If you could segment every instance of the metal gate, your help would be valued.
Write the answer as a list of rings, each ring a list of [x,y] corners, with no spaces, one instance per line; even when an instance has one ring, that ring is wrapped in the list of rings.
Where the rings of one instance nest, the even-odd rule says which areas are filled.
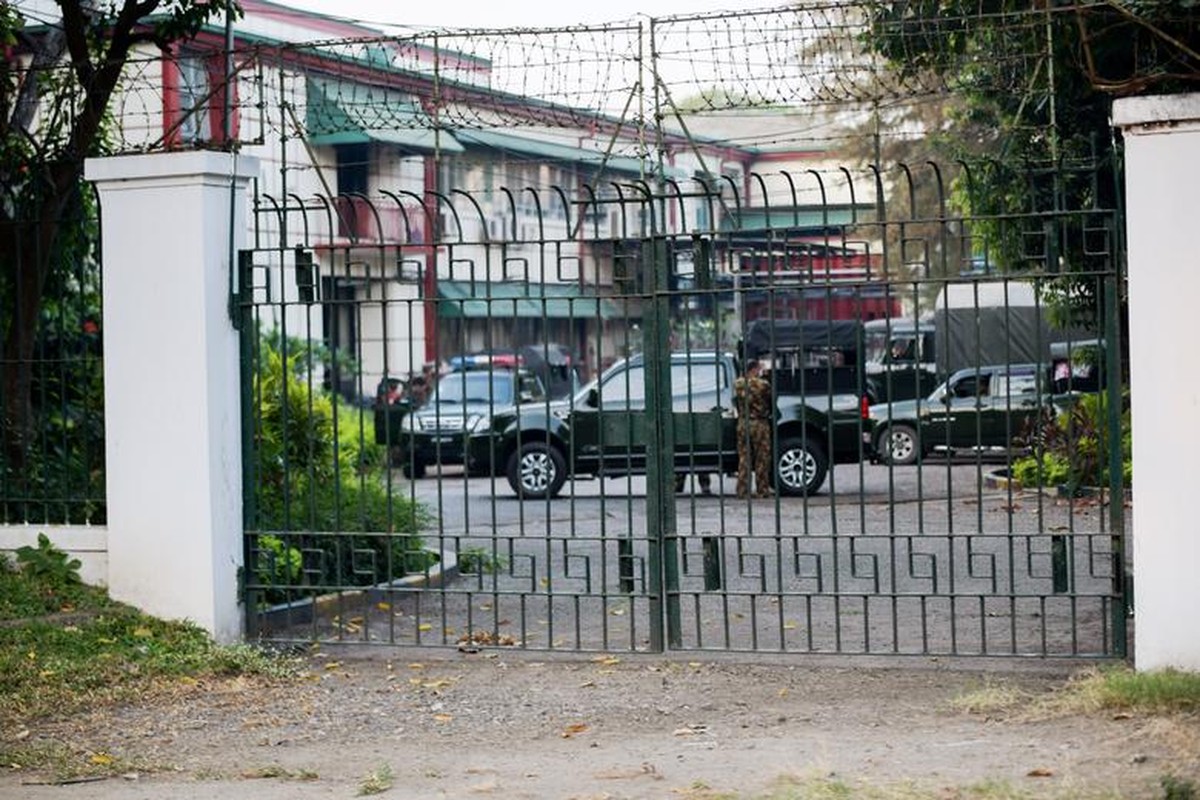
[[[612,175],[608,182],[303,198],[286,190],[256,197],[257,240],[285,243],[242,252],[234,297],[242,335],[245,403],[246,604],[252,635],[277,640],[578,651],[712,650],[799,653],[1121,657],[1126,649],[1126,504],[1122,464],[1121,231],[1113,209],[1058,210],[983,219],[951,216],[942,189],[952,178],[931,166],[924,174],[902,167],[898,193],[916,198],[921,180],[935,187],[929,210],[888,200],[877,170],[746,175],[743,181]],[[770,395],[768,482],[739,489],[739,451],[753,451],[738,383],[750,362],[760,364]],[[795,201],[818,191],[854,199],[847,206]]]

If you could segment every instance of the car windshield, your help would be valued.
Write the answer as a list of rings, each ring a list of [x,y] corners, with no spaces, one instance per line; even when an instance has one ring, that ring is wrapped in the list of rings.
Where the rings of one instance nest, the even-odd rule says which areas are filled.
[[[438,404],[490,403],[497,405],[504,405],[513,403],[513,378],[509,373],[478,371],[466,371],[447,374],[439,381],[433,400]]]

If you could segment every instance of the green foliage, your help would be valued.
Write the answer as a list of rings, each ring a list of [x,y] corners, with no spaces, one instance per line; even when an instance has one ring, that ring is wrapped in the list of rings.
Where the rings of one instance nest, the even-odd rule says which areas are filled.
[[[1014,462],[1010,471],[1011,476],[1023,486],[1044,486],[1051,487],[1069,484],[1072,470],[1069,458],[1052,451],[1041,452],[1040,458],[1036,455],[1025,457]]]
[[[1110,709],[1134,709],[1145,712],[1189,712],[1200,710],[1200,673],[1169,669],[1138,672],[1126,669],[1112,669],[1099,672],[1091,689],[1095,694],[1095,700],[1100,707]]]
[[[503,557],[487,549],[480,547],[469,547],[459,550],[457,557],[457,563],[460,572],[464,574],[496,574],[503,571],[507,564]]]
[[[1027,438],[1033,446],[1033,454],[1014,463],[1011,472],[1013,478],[1028,486],[1064,486],[1072,493],[1083,487],[1104,487],[1110,485],[1108,400],[1106,392],[1082,394],[1067,408],[1050,419],[1045,419]],[[1127,392],[1121,415],[1120,439],[1123,486],[1130,486],[1132,481],[1132,443],[1131,418]]]
[[[261,337],[252,393],[255,399],[253,472],[256,476],[252,528],[265,532],[254,546],[255,580],[270,602],[315,593],[324,588],[371,585],[391,581],[428,564],[418,532],[430,521],[426,512],[408,497],[393,491],[376,468],[384,464],[385,448],[375,443],[372,416],[337,400],[314,384],[314,351],[271,333]]]
[[[955,2],[883,2],[870,5],[864,47],[883,58],[900,83],[911,80],[947,90],[946,119],[932,126],[922,142],[940,162],[958,162],[967,168],[952,182],[949,206],[970,219],[970,246],[993,270],[1015,272],[1035,270],[1064,276],[1044,290],[1043,299],[1055,324],[1100,329],[1110,284],[1086,276],[1087,272],[1112,270],[1113,245],[1096,246],[1102,238],[1111,243],[1120,240],[1115,230],[1100,234],[1101,215],[1093,215],[1086,224],[1067,223],[1050,215],[1119,209],[1120,161],[1110,129],[1111,87],[1098,83],[1098,72],[1154,71],[1153,65],[1129,65],[1129,41],[1148,35],[1136,15],[1155,21],[1183,19],[1177,3],[1153,4],[1128,15],[1099,5],[1084,12],[1012,2],[997,3],[982,14],[977,3]],[[1196,25],[1181,23],[1194,41]]]
[[[302,568],[302,555],[299,549],[288,546],[277,536],[267,534],[258,537],[256,550],[258,558],[257,579],[265,587],[269,589],[275,587],[284,587],[297,584],[300,580]]]
[[[384,765],[367,774],[360,783],[357,795],[362,796],[368,796],[382,793],[392,788],[394,781],[394,775],[390,766]]]
[[[93,596],[94,590],[79,582],[71,579],[48,581],[42,577],[42,572],[35,569],[23,569],[4,558],[0,558],[0,620],[16,620],[83,608]],[[66,571],[74,573],[73,569],[67,566]]]
[[[42,307],[37,346],[37,362],[32,373],[32,404],[34,436],[26,450],[24,467],[8,470],[0,516],[10,522],[97,523],[105,522],[105,448],[103,363],[100,324],[100,265],[88,254],[69,275],[65,268],[51,273]]]
[[[167,46],[195,36],[209,20],[240,9],[228,0],[156,0],[95,5],[77,0],[60,0],[61,20],[26,20],[13,3],[0,4],[0,42],[7,50],[0,63],[0,397],[4,400],[0,421],[0,521],[104,522],[102,383],[99,355],[99,275],[95,253],[99,237],[94,195],[82,178],[84,159],[112,153],[115,129],[109,108],[131,51],[145,43]]]
[[[82,563],[55,547],[44,533],[39,533],[37,547],[23,546],[15,551],[19,567],[32,578],[43,582],[53,589],[69,586],[80,582],[79,571]]]
[[[1163,800],[1194,800],[1200,795],[1195,782],[1190,779],[1167,775],[1162,777],[1160,782],[1163,789]]]
[[[290,678],[298,672],[298,662],[246,645],[226,647],[215,644],[204,631],[191,624],[159,620],[112,601],[102,589],[79,586],[77,601],[69,620],[40,618],[38,614],[21,614],[19,624],[0,625],[0,697],[0,728],[14,729],[36,719],[98,708],[103,703],[141,695],[155,686],[184,677],[254,675],[273,680]],[[53,586],[22,573],[0,572],[0,598],[14,592],[47,595]]]

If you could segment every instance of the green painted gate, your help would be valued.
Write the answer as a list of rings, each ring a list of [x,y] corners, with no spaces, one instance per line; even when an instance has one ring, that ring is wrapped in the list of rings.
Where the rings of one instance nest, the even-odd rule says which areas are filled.
[[[1128,506],[1122,464],[1128,426],[1119,311],[1124,293],[1120,218],[1111,208],[980,219],[948,216],[944,196],[931,216],[870,196],[878,184],[866,170],[849,181],[867,204],[801,215],[798,205],[753,215],[781,180],[794,186],[806,176],[750,175],[744,183],[616,178],[602,190],[589,184],[305,198],[285,192],[256,197],[257,240],[288,243],[242,252],[234,297],[243,343],[246,541],[245,602],[251,635],[277,641],[608,652],[690,651],[1117,658],[1126,655]],[[763,361],[779,408],[773,434],[774,494],[764,499],[738,496],[735,379],[750,359]],[[824,472],[819,487],[788,484],[781,465],[785,452],[807,477]],[[1075,300],[1089,309],[1064,326],[1055,315]],[[538,495],[547,474],[565,475],[555,496]],[[745,210],[714,222],[717,208]],[[460,396],[478,382],[482,398]]]

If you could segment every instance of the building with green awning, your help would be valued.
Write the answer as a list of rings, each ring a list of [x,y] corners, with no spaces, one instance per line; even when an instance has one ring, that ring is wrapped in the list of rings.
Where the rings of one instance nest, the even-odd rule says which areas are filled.
[[[522,282],[445,281],[438,281],[438,315],[443,319],[518,318],[522,319],[575,320],[592,319],[606,321],[620,317],[621,313],[612,300],[585,293],[582,288],[574,284],[534,284]]]
[[[432,118],[422,110],[413,96],[393,89],[311,76],[307,80],[307,104],[305,122],[309,143],[316,146],[362,144],[376,142],[393,145],[415,153],[449,152],[459,153],[465,150],[449,131],[438,128]]]

